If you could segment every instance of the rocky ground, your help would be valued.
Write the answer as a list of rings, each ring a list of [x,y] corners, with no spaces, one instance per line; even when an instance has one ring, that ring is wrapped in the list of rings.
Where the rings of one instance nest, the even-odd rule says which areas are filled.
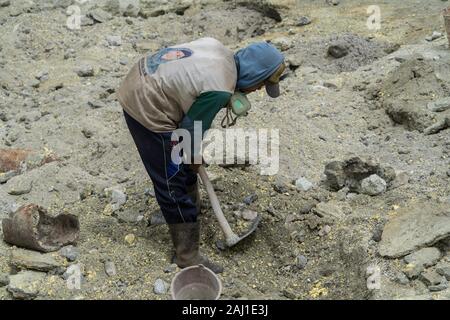
[[[267,40],[279,47],[287,57],[290,73],[283,83],[283,95],[275,101],[260,93],[250,95],[253,107],[248,117],[238,122],[240,127],[280,129],[280,172],[274,176],[260,175],[259,165],[230,168],[211,165],[207,168],[232,227],[240,229],[257,211],[263,219],[255,235],[232,250],[221,251],[215,242],[223,238],[203,190],[202,248],[209,256],[225,265],[223,299],[450,299],[450,186],[449,138],[450,114],[450,55],[441,12],[450,3],[442,0],[414,1],[378,0],[382,18],[380,31],[366,27],[368,1],[284,1],[131,1],[50,1],[0,0],[0,220],[25,204],[37,204],[53,215],[64,213],[76,214],[81,224],[79,243],[45,255],[0,242],[0,299],[171,299],[167,287],[177,270],[171,264],[172,249],[166,225],[151,224],[158,209],[150,183],[126,127],[115,93],[122,78],[143,53],[205,36],[215,37],[234,50],[254,41]],[[69,29],[81,14],[80,30]],[[73,280],[78,271],[82,280],[78,290]]]

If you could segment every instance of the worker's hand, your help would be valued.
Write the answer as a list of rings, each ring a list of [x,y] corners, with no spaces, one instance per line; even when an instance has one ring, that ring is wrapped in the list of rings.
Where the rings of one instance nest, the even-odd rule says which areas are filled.
[[[202,156],[202,163],[198,164],[197,162],[197,164],[191,163],[193,164],[189,164],[190,169],[194,171],[196,173],[198,173],[199,168],[201,165],[205,165],[205,162]]]
[[[196,173],[198,173],[199,169],[201,165],[202,164],[190,164],[189,167],[190,165],[190,169]]]

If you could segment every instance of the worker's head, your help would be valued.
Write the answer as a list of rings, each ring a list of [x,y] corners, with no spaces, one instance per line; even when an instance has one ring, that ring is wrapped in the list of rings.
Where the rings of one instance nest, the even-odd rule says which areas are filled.
[[[265,42],[260,42],[252,44],[245,48],[238,51],[235,55],[236,64],[238,69],[238,77],[236,89],[244,93],[249,93],[261,89],[264,85],[269,96],[275,98],[279,96],[280,94],[279,84],[280,78],[285,69],[284,58],[282,54],[273,46]]]

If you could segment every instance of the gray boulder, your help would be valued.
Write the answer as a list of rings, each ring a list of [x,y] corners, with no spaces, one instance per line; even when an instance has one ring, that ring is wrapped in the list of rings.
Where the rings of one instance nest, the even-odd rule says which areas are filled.
[[[7,289],[12,295],[16,299],[33,299],[37,297],[39,293],[41,285],[45,278],[45,273],[38,272],[32,271],[22,271],[15,275],[10,276],[10,281]]]
[[[412,202],[409,206],[399,209],[396,215],[387,222],[384,228],[379,248],[379,254],[385,257],[396,258],[404,256],[415,250],[428,246],[432,246],[437,242],[450,236],[450,209],[446,203],[424,202]]]
[[[439,249],[432,247],[428,247],[430,248],[424,248],[417,251],[406,256],[404,259],[406,263],[420,266],[429,267],[435,265],[440,258],[441,256]]]
[[[358,157],[354,157],[343,161],[332,161],[325,166],[326,184],[330,189],[337,191],[345,187],[348,187],[349,191],[360,193],[362,188],[361,184],[363,180],[373,175],[377,175],[386,182],[386,187],[389,187],[396,176],[395,171],[393,168],[386,166],[382,166],[372,159],[368,159],[364,160]]]
[[[386,181],[382,179],[382,178],[375,174],[372,175],[366,178],[361,181],[361,193],[369,195],[374,196],[381,194],[386,191],[387,186]]]
[[[9,179],[6,185],[7,192],[11,195],[15,195],[15,196],[27,194],[31,192],[33,181],[28,177],[22,175],[18,175],[13,177]]]
[[[11,254],[10,259],[10,265],[18,269],[26,269],[47,272],[51,272],[62,273],[64,269],[62,262],[57,260],[54,255],[49,253],[43,254],[33,251],[21,249],[14,249]]]

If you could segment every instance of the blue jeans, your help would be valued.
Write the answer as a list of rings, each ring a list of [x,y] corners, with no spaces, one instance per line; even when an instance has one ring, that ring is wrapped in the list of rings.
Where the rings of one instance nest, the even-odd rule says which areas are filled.
[[[197,181],[197,174],[191,170],[189,166],[182,163],[178,165],[171,160],[171,156],[172,148],[178,143],[171,141],[172,132],[158,133],[152,132],[143,126],[124,111],[125,120],[132,136],[142,161],[154,185],[155,195],[165,219],[168,224],[173,224],[193,222],[197,222],[197,212],[196,207],[192,200],[187,193],[186,186],[194,185]]]

